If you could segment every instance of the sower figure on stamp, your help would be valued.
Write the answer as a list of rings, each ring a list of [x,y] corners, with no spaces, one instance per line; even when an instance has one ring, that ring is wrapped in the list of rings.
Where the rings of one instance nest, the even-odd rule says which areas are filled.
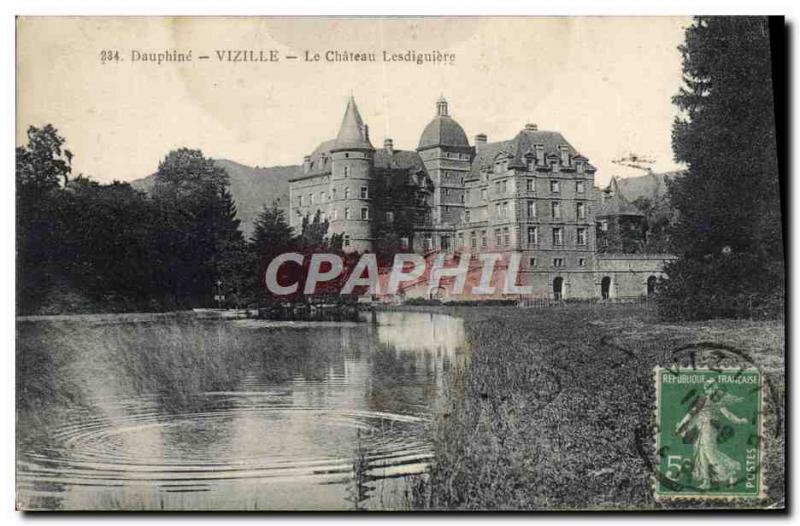
[[[736,416],[725,405],[741,401],[741,398],[727,393],[710,378],[703,387],[703,392],[676,427],[676,433],[684,438],[691,430],[696,429],[697,433],[694,444],[692,479],[698,482],[698,489],[709,489],[713,483],[721,484],[726,483],[733,485],[742,468],[741,463],[723,453],[718,446],[718,428],[726,419],[735,424],[747,424],[747,419]]]

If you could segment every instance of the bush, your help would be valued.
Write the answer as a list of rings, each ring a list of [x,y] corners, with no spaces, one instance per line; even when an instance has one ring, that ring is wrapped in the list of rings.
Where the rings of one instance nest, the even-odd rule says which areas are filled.
[[[684,259],[668,264],[665,270],[669,277],[658,284],[657,304],[661,317],[667,320],[701,320],[715,318],[744,318],[767,319],[782,318],[784,313],[785,281],[782,262],[765,264],[763,259],[750,254],[727,255],[707,256],[703,261]]]

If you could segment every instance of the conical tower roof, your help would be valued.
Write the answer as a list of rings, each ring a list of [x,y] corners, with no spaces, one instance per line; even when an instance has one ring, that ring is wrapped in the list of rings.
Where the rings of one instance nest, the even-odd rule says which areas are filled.
[[[368,129],[361,117],[354,98],[352,95],[348,101],[345,113],[335,142],[334,149],[374,149],[369,140]]]

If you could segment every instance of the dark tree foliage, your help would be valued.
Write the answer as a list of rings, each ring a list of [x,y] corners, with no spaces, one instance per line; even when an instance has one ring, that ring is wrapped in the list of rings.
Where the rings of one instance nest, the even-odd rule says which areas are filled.
[[[160,165],[153,198],[125,183],[100,184],[82,176],[71,177],[71,153],[63,148],[65,140],[49,125],[41,129],[32,127],[28,132],[28,144],[16,149],[17,217],[17,309],[20,314],[69,312],[159,310],[212,305],[215,293],[225,295],[225,305],[240,305],[246,301],[255,285],[255,255],[241,234],[233,201],[227,189],[227,174],[196,150],[181,149],[170,153]]]
[[[71,171],[71,153],[63,148],[65,141],[50,124],[42,128],[30,127],[27,133],[28,145],[16,148],[16,192],[17,310],[22,313],[31,311],[42,302],[48,290],[53,284],[61,255],[52,249],[58,242],[58,228],[61,211],[59,197],[62,181],[67,182]]]
[[[286,219],[284,210],[278,208],[276,201],[270,206],[265,205],[255,222],[253,233],[250,240],[254,248],[256,254],[264,255],[277,254],[287,250],[294,245],[294,236],[291,227]]]
[[[164,225],[163,229],[156,237],[157,252],[161,255],[162,284],[170,293],[176,305],[210,304],[222,285],[222,261],[241,253],[244,242],[239,226],[234,203],[227,189],[229,175],[209,158],[204,157],[201,151],[182,148],[168,154],[159,166],[153,191],[153,198]]]
[[[660,285],[662,312],[669,317],[762,316],[768,308],[727,309],[726,305],[771,305],[780,307],[785,283],[769,36],[766,18],[756,17],[698,17],[687,30],[685,43],[680,49],[683,55],[684,85],[672,101],[684,112],[673,126],[673,147],[676,159],[688,166],[687,174],[668,183],[669,197],[679,216],[671,233],[670,248],[680,259],[666,268],[669,279]],[[696,310],[692,305],[704,305]]]
[[[318,210],[314,215],[313,219],[309,219],[307,216],[303,218],[300,235],[297,241],[300,247],[311,248],[328,248],[328,243],[327,234],[329,226],[327,219],[322,220],[321,212]]]

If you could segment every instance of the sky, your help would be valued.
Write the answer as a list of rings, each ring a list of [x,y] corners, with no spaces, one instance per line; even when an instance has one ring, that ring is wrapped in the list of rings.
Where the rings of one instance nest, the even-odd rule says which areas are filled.
[[[183,146],[201,149],[206,155],[254,166],[296,165],[321,142],[336,135],[349,95],[354,95],[375,147],[391,136],[396,149],[414,149],[425,125],[434,117],[437,97],[446,96],[451,116],[461,124],[470,139],[483,132],[490,142],[510,139],[529,122],[542,129],[558,131],[597,167],[596,184],[606,184],[612,176],[626,177],[642,173],[611,162],[632,153],[653,158],[656,172],[676,169],[671,148],[671,127],[677,111],[670,101],[681,85],[681,57],[678,48],[690,19],[671,17],[491,18],[138,18],[19,18],[17,24],[17,144],[24,144],[27,127],[53,123],[74,155],[73,170],[102,182],[134,180],[153,173],[168,151]],[[435,52],[454,55],[453,63],[384,62],[383,51],[390,53]],[[218,50],[275,51],[278,62],[230,62],[217,60]],[[134,59],[134,54],[192,51],[192,61],[158,63]],[[325,51],[375,53],[375,62],[326,62]],[[102,51],[118,52],[121,61],[101,61]],[[323,55],[319,62],[305,60],[306,53]]]

